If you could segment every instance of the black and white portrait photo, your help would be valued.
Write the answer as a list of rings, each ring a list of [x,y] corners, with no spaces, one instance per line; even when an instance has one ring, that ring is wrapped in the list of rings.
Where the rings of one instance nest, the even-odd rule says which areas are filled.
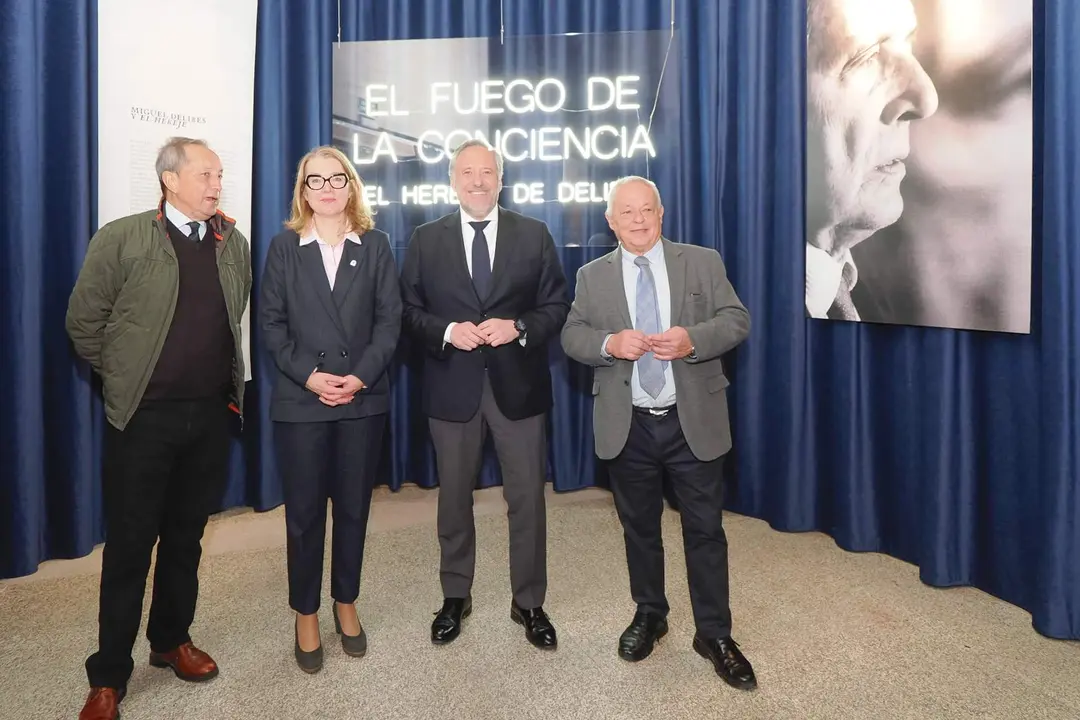
[[[1032,0],[807,0],[805,311],[812,318],[1018,333],[1030,332],[1032,284]]]

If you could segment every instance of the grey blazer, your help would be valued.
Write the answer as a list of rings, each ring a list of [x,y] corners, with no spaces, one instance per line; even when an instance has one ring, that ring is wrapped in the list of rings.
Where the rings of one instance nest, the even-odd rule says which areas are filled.
[[[679,420],[691,452],[703,462],[715,459],[731,450],[731,439],[725,390],[729,383],[723,372],[720,356],[739,345],[749,334],[751,318],[729,282],[723,261],[716,250],[674,242],[662,238],[671,294],[671,325],[686,328],[695,350],[696,359],[685,358],[672,363]],[[629,434],[632,410],[631,382],[633,362],[602,357],[600,350],[606,335],[632,328],[623,282],[620,248],[579,268],[576,281],[576,295],[561,335],[562,346],[568,357],[595,368],[593,382],[595,447],[599,459],[614,459],[622,450]]]

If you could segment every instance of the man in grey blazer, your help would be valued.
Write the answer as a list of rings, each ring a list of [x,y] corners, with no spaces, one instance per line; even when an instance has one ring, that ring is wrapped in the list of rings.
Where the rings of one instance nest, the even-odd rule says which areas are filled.
[[[638,607],[632,622],[619,639],[619,655],[630,662],[645,659],[668,629],[661,527],[664,473],[669,475],[681,514],[689,584],[696,628],[693,648],[712,663],[719,677],[734,687],[748,690],[757,687],[753,669],[732,638],[729,601],[727,543],[722,524],[722,456],[731,449],[722,355],[739,345],[749,334],[750,318],[726,276],[725,265],[716,250],[672,242],[661,235],[663,208],[657,186],[642,177],[625,177],[610,188],[606,217],[620,244],[617,250],[582,267],[577,274],[576,296],[560,339],[567,356],[593,367],[594,429],[597,456],[609,463],[611,486],[624,534],[632,596]]]

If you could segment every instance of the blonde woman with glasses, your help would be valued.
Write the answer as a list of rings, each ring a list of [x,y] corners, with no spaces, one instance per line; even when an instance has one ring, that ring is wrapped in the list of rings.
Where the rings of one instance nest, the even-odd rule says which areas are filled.
[[[364,202],[362,181],[345,155],[333,147],[319,147],[306,154],[299,162],[288,228],[272,239],[263,273],[258,314],[263,341],[276,369],[270,413],[274,444],[284,491],[290,607],[296,612],[294,653],[300,669],[312,674],[322,669],[323,653],[318,622],[328,499],[332,501],[333,516],[331,574],[334,621],[346,655],[362,657],[367,649],[367,638],[356,611],[370,499],[379,462],[390,399],[388,369],[398,342],[402,310],[396,268],[387,234],[375,229],[372,214]]]

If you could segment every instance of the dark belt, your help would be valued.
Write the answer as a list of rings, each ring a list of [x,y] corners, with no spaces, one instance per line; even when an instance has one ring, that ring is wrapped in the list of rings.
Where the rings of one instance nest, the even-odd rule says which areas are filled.
[[[636,413],[653,417],[660,418],[667,416],[671,412],[675,410],[676,406],[674,404],[660,408],[648,408],[636,406],[633,407],[633,411]]]

